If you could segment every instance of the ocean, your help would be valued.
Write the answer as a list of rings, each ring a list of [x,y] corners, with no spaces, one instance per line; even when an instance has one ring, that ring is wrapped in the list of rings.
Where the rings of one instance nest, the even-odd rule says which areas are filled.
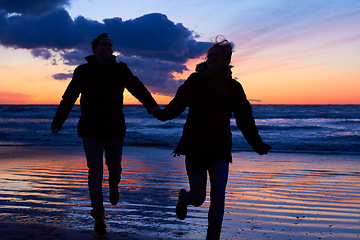
[[[352,155],[360,155],[360,105],[253,105],[253,114],[261,136],[265,142],[273,147],[272,152],[289,153],[341,154]],[[0,146],[82,146],[82,141],[77,135],[76,128],[81,108],[76,104],[59,134],[52,134],[49,129],[58,105],[0,105]],[[183,126],[186,120],[187,111],[177,118],[166,122],[161,122],[149,115],[142,105],[124,105],[124,112],[126,120],[127,133],[125,139],[125,146],[146,146],[166,148],[170,151],[175,147],[181,136]],[[234,118],[231,122],[233,138],[233,152],[251,151],[251,147],[244,139],[240,130],[236,127]]]
[[[274,148],[268,155],[260,156],[253,152],[232,119],[233,145],[233,162],[230,166],[227,188],[224,220],[222,230],[222,239],[230,240],[241,239],[301,240],[332,239],[360,239],[360,105],[253,105],[255,120],[263,140]],[[50,127],[57,105],[0,105],[0,236],[7,236],[12,239],[94,239],[93,220],[89,214],[91,208],[88,193],[87,168],[81,141],[76,132],[77,121],[80,114],[79,106],[75,106],[59,134],[51,134]],[[207,198],[201,207],[189,206],[187,218],[182,222],[176,218],[175,209],[179,188],[189,188],[183,157],[174,157],[170,155],[181,136],[187,112],[173,120],[163,123],[148,114],[143,106],[126,105],[124,109],[127,127],[122,165],[123,170],[120,185],[120,198],[118,206],[112,206],[108,201],[108,171],[104,171],[103,191],[108,233],[105,239],[145,239],[136,234],[167,240],[182,239],[204,239],[207,227],[207,214],[210,202],[210,188],[207,186]],[[61,226],[68,235],[62,235],[53,229]]]

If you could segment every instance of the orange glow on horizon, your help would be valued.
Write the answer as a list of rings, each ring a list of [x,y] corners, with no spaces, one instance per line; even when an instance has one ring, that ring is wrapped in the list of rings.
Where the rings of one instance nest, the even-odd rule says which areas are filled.
[[[312,65],[296,68],[283,68],[270,66],[268,69],[262,69],[258,67],[266,64],[266,62],[254,61],[243,62],[235,57],[232,62],[234,66],[233,70],[233,77],[242,84],[248,99],[253,104],[360,104],[360,96],[358,93],[360,89],[360,82],[358,78],[360,71],[354,64],[347,63],[342,66],[334,66],[334,64]],[[53,79],[51,76],[58,72],[64,72],[64,66],[54,65],[45,65],[41,61],[30,62],[27,60],[23,64],[19,62],[18,65],[7,65],[3,62],[0,62],[0,104],[59,104],[62,96],[66,88],[70,81],[70,79],[62,81]],[[202,58],[189,60],[186,64],[188,70],[180,74],[174,74],[176,79],[185,79],[195,70],[196,64],[205,60]],[[166,105],[172,100],[173,96],[167,96],[159,94],[153,94],[153,96],[160,105]],[[124,96],[124,104],[142,104],[137,100],[131,94],[125,91]],[[73,71],[74,67],[68,69]]]

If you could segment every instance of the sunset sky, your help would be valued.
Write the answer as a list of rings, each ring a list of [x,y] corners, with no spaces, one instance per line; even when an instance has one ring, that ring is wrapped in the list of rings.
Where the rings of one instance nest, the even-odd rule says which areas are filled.
[[[114,43],[114,51],[119,61],[124,61],[149,89],[160,104],[167,104],[183,81],[193,72],[197,63],[201,62],[212,41],[218,35],[223,35],[235,45],[232,61],[233,75],[243,86],[249,100],[254,104],[360,104],[360,0],[224,0],[220,1],[206,0],[183,0],[179,1],[159,0],[133,0],[129,1],[109,0],[0,0],[0,104],[58,104],[76,66],[85,62],[84,56],[91,54],[91,40],[100,34],[107,31]],[[126,92],[125,103],[139,103]]]

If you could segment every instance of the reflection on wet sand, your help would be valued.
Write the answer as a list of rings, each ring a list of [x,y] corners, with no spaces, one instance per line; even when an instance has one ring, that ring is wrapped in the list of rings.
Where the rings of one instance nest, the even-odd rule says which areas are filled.
[[[225,214],[222,237],[226,239],[304,239],[332,238],[337,239],[358,239],[360,234],[360,163],[351,156],[339,156],[274,154],[264,157],[259,157],[251,153],[234,153],[234,162],[231,166],[227,190]],[[122,180],[120,186],[120,203],[114,207],[108,201],[107,175],[104,176],[104,192],[107,223],[110,232],[124,233],[139,232],[164,239],[203,239],[206,229],[209,198],[200,208],[190,207],[186,221],[178,221],[175,215],[175,207],[178,189],[187,186],[187,179],[184,168],[183,158],[172,158],[169,150],[149,148],[136,148],[128,147],[124,151]],[[23,223],[47,223],[71,229],[91,230],[93,222],[89,214],[90,204],[87,188],[87,168],[81,150],[69,153],[62,151],[45,154],[31,154],[24,156],[15,156],[1,159],[0,176],[0,221]]]

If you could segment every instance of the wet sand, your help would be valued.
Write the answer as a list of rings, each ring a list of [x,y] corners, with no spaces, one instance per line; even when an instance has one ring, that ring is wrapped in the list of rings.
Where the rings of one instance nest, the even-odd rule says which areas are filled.
[[[177,193],[180,188],[189,188],[182,157],[173,158],[170,154],[172,150],[147,147],[124,147],[123,172],[120,187],[120,200],[118,206],[112,206],[108,201],[107,170],[103,186],[108,234],[104,237],[98,237],[92,230],[93,221],[89,214],[90,208],[87,185],[87,169],[82,147],[18,147],[0,147],[0,239],[185,239],[205,239],[209,197],[201,208],[189,207],[188,217],[183,222],[177,219],[175,213]],[[225,214],[221,239],[360,239],[360,156],[297,154],[288,154],[272,153],[266,156],[259,156],[254,153],[233,153],[234,163],[230,165],[230,174],[227,189]]]

